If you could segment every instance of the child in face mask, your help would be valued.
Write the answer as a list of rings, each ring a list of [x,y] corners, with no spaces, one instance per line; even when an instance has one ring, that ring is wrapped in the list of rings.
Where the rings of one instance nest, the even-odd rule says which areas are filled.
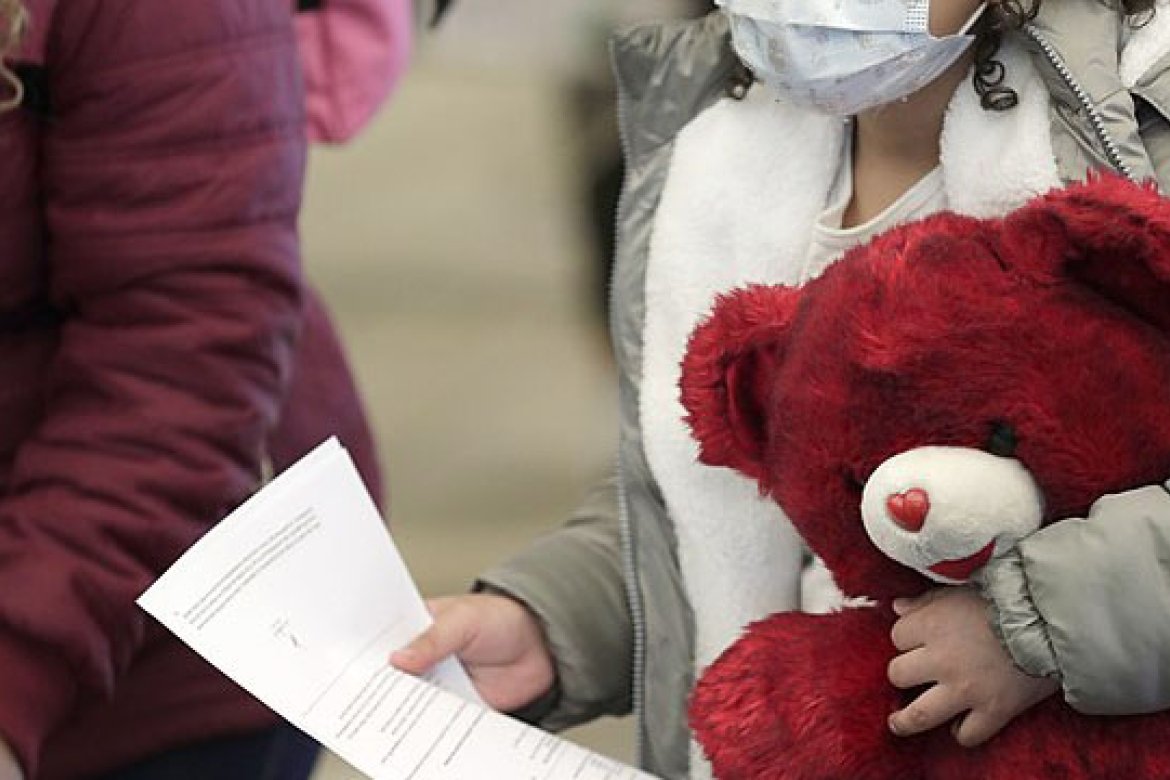
[[[1170,124],[1151,107],[1170,104],[1164,54],[1170,47],[1170,19],[1138,0],[1111,7],[1096,0],[1045,0],[1043,7],[962,0],[821,3],[816,0],[726,0],[721,10],[697,22],[632,30],[614,43],[629,172],[619,216],[619,248],[613,288],[614,342],[621,378],[622,427],[617,471],[564,527],[479,579],[478,593],[435,602],[436,625],[393,660],[402,668],[419,672],[451,652],[461,655],[489,701],[556,729],[602,714],[637,713],[643,766],[664,778],[707,777],[710,771],[685,731],[688,685],[749,622],[778,610],[831,608],[835,592],[774,505],[759,500],[753,483],[733,473],[699,465],[677,395],[679,366],[687,338],[717,292],[752,282],[799,284],[817,275],[849,248],[894,225],[946,208],[980,217],[1002,214],[1040,193],[1103,168],[1170,185]],[[1170,708],[1170,678],[1170,621],[1154,620],[1170,597],[1167,584],[1126,581],[1170,541],[1170,493],[1156,486],[1100,499],[1086,523],[1060,523],[1036,534],[987,572],[985,590],[941,589],[897,608],[893,643],[905,653],[890,666],[891,683],[908,688],[933,682],[932,690],[890,717],[893,733],[906,735],[954,721],[957,740],[969,746],[990,738],[1019,712],[1058,691],[1078,710],[1107,714]],[[1111,582],[1096,603],[1070,602],[1062,582]],[[742,64],[754,70],[755,83],[744,84]]]

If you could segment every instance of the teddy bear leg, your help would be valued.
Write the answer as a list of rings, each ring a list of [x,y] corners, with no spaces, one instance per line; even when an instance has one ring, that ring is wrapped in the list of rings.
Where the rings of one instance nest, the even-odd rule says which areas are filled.
[[[690,712],[693,729],[720,780],[839,780],[914,780],[921,777],[915,754],[916,739],[898,739],[888,732],[887,717],[900,706],[899,692],[887,681],[886,668],[895,652],[888,635],[893,620],[888,612],[871,609],[848,610],[830,615],[779,613],[753,625],[703,675],[693,695]]]

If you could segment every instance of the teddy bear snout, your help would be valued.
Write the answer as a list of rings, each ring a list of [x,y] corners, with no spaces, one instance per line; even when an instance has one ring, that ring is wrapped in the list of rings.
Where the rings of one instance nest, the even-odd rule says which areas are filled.
[[[967,580],[993,556],[1001,554],[1040,526],[1044,498],[1029,471],[1020,461],[969,447],[927,445],[899,452],[886,459],[870,474],[862,490],[860,511],[865,530],[877,548],[888,556],[936,581],[951,583]]]
[[[912,488],[902,492],[889,495],[886,501],[887,509],[891,518],[898,525],[909,532],[916,533],[923,527],[930,509],[930,502],[928,493],[920,488]]]

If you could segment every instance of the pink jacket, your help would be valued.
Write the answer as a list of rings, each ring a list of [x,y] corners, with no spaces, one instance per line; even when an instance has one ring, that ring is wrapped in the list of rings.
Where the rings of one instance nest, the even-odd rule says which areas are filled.
[[[254,490],[268,460],[278,468],[333,432],[347,443],[376,493],[378,477],[371,439],[342,354],[321,306],[301,278],[297,229],[305,154],[305,109],[294,24],[288,0],[204,0],[176,3],[142,0],[27,0],[35,26],[19,59],[42,67],[47,96],[39,109],[0,114],[0,704],[0,732],[35,778],[73,778],[99,773],[182,743],[258,728],[275,720],[270,713],[152,623],[133,603],[138,594],[209,526]]]

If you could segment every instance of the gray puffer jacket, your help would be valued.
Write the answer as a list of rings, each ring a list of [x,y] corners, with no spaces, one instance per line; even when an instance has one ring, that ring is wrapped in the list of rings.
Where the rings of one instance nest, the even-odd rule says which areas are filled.
[[[717,13],[700,20],[634,28],[614,39],[613,50],[620,91],[619,113],[628,168],[619,217],[619,247],[612,292],[613,338],[620,373],[621,435],[616,476],[595,490],[570,523],[481,578],[486,584],[525,601],[542,620],[558,666],[560,695],[556,706],[540,718],[541,725],[556,730],[605,714],[637,713],[640,761],[645,769],[665,778],[687,778],[690,774],[686,700],[694,678],[694,618],[683,587],[674,528],[646,459],[639,417],[645,280],[651,233],[677,134],[692,118],[726,94],[736,68],[724,17]],[[1143,712],[1170,707],[1170,510],[1170,493],[1157,486],[1099,500],[1087,519],[1059,523],[1035,534],[988,572],[986,594],[993,605],[993,622],[1019,665],[1033,674],[1059,674],[1070,705],[1089,713]],[[1147,69],[1124,80],[1118,54],[1131,38],[1126,23],[1097,0],[1052,0],[1021,36],[1052,95],[1049,123],[1061,178],[1079,180],[1091,169],[1113,168],[1134,178],[1170,180],[1170,29]]]

